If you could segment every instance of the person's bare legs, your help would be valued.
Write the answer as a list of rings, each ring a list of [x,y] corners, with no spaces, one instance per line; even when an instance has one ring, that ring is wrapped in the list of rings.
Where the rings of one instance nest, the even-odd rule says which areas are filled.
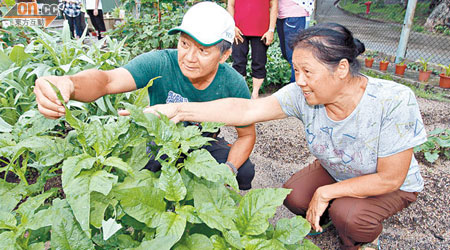
[[[253,99],[257,99],[259,95],[259,91],[261,87],[264,80],[264,78],[261,79],[253,77],[252,79],[253,83],[252,88],[253,88],[251,98]]]

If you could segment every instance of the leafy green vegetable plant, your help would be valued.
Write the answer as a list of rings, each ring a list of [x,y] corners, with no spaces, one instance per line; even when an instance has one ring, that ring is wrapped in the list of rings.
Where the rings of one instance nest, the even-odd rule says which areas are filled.
[[[118,42],[107,37],[103,40],[97,42],[90,46],[83,44],[81,39],[75,41],[70,38],[68,26],[66,24],[61,32],[54,32],[48,33],[36,28],[32,28],[35,35],[34,39],[30,39],[30,43],[25,45],[17,44],[4,49],[0,47],[0,89],[0,123],[6,123],[12,126],[22,114],[36,106],[35,97],[33,90],[36,78],[46,75],[56,75],[75,74],[83,69],[94,68],[105,70],[116,68],[129,61],[130,53],[123,49],[125,41]],[[115,114],[120,102],[132,97],[128,94],[122,95],[106,96],[99,99],[94,103],[79,105],[90,113],[98,115]],[[107,46],[106,50],[101,48],[106,41]]]
[[[396,64],[402,66],[405,64],[406,59],[405,59],[401,57],[399,58],[399,62]]]
[[[172,123],[167,117],[141,113],[143,108],[127,103],[123,104],[131,113],[130,117],[92,116],[87,120],[81,120],[75,116],[76,112],[66,107],[65,121],[71,128],[61,138],[49,137],[58,121],[42,126],[42,120],[27,120],[31,127],[20,132],[14,125],[8,132],[0,133],[0,151],[4,157],[14,148],[25,148],[31,157],[27,160],[42,171],[38,166],[49,165],[60,169],[64,199],[54,198],[54,191],[43,192],[43,185],[26,185],[25,181],[15,184],[0,180],[0,248],[5,249],[19,249],[42,248],[47,243],[54,249],[231,249],[319,249],[304,238],[310,229],[309,223],[300,216],[279,220],[274,228],[268,221],[289,193],[289,189],[255,189],[242,196],[237,192],[238,186],[234,175],[225,164],[220,164],[203,148],[212,138],[203,137],[201,133],[217,131],[221,124],[203,123],[201,128]],[[148,142],[154,143],[150,150],[163,168],[156,173],[143,169],[148,161]],[[61,94],[55,89],[59,98],[63,103]],[[53,146],[63,149],[56,151]],[[22,136],[29,130],[28,136]]]
[[[419,57],[421,58],[417,61],[420,63],[422,71],[426,72],[427,70],[428,72],[428,65],[430,58],[426,58],[426,59],[422,57]]]
[[[427,141],[421,145],[414,148],[414,152],[423,152],[426,160],[431,163],[435,162],[440,156],[450,159],[450,129],[445,129],[440,128],[430,131],[429,136]]]
[[[378,55],[378,51],[367,51],[363,54],[365,54],[366,58],[370,60],[377,56]]]
[[[444,69],[444,75],[446,76],[450,76],[450,63],[448,66],[441,64],[438,65]]]

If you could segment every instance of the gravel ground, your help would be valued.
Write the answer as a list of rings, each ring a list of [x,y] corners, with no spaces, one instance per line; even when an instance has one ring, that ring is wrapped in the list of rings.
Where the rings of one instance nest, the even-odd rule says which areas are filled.
[[[422,168],[422,172],[425,182],[425,190],[419,194],[417,201],[407,208],[383,222],[383,231],[380,237],[382,249],[450,249],[450,161],[439,160],[432,165],[425,162],[421,155],[416,155]],[[277,121],[272,121],[256,124],[257,138],[255,147],[250,159],[256,164],[256,174],[253,184],[253,188],[279,187],[294,173],[311,163],[314,159],[307,149],[302,122],[294,118],[289,118]],[[438,127],[447,129],[450,125],[450,103],[427,100],[418,98],[425,126],[428,132]],[[322,249],[339,249],[337,231],[333,227],[321,235],[308,237]],[[281,218],[289,218],[294,215],[283,206],[278,209],[272,222],[276,221]],[[231,142],[237,137],[232,127],[225,127],[220,134]]]

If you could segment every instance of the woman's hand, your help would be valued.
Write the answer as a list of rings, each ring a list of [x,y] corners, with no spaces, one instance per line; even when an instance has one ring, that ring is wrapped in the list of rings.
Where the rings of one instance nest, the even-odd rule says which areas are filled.
[[[235,43],[238,44],[240,43],[238,42],[243,43],[244,41],[244,40],[242,36],[243,36],[243,34],[239,28],[237,27],[235,27]]]
[[[160,104],[146,107],[143,111],[145,113],[150,113],[155,115],[159,117],[159,113],[161,113],[165,115],[171,120],[175,123],[177,123],[181,121],[181,117],[178,113],[178,105],[175,103],[170,103],[168,104]],[[118,114],[122,116],[126,116],[130,115],[130,112],[126,110],[120,110],[119,109]]]
[[[264,45],[268,46],[273,42],[274,38],[274,32],[272,31],[268,31],[262,36],[261,40],[266,44]]]
[[[323,230],[319,224],[320,218],[328,206],[329,202],[329,200],[325,199],[322,194],[322,189],[318,188],[314,194],[309,204],[309,206],[306,214],[306,218],[311,225],[313,229],[317,231],[318,232],[322,232]]]

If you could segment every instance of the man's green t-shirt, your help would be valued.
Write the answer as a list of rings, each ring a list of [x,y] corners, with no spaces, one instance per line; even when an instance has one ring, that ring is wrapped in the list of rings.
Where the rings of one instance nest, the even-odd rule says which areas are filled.
[[[247,85],[242,76],[227,64],[220,64],[216,76],[210,85],[205,90],[199,90],[194,87],[187,77],[183,75],[178,64],[177,55],[177,50],[172,49],[164,50],[154,51],[143,54],[135,58],[123,67],[128,70],[134,78],[137,88],[144,88],[153,77],[162,76],[155,80],[152,85],[148,90],[151,105],[181,102],[205,102],[228,97],[245,98],[250,99],[250,92]]]

